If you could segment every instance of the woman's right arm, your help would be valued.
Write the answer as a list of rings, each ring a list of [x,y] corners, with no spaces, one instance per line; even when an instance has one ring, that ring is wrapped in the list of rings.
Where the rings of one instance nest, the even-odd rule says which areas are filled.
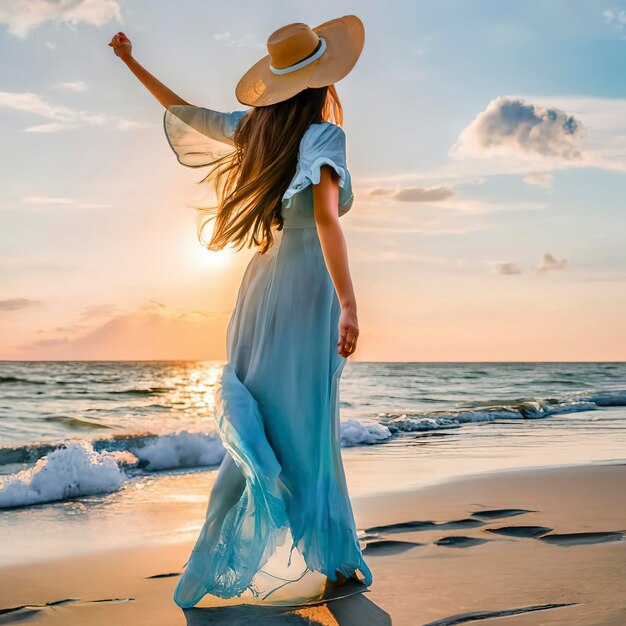
[[[187,105],[188,103],[164,85],[134,59],[132,55],[132,44],[124,34],[120,32],[115,35],[111,40],[108,45],[112,47],[115,53],[128,67],[139,80],[166,109],[171,105]]]

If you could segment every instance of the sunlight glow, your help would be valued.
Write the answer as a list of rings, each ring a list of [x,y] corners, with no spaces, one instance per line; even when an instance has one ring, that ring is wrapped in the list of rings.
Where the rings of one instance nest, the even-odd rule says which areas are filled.
[[[216,252],[208,250],[199,243],[195,243],[189,250],[188,255],[190,261],[194,266],[204,268],[223,268],[229,266],[232,262],[235,254],[232,250],[228,249],[221,250]]]

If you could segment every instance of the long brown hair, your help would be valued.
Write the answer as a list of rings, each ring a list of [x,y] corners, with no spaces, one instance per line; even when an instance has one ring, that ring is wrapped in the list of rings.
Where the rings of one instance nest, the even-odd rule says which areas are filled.
[[[230,243],[237,249],[257,246],[262,254],[273,245],[275,230],[281,230],[283,225],[281,213],[282,197],[295,174],[300,140],[310,124],[328,121],[339,125],[343,124],[343,113],[334,85],[306,89],[289,99],[273,105],[252,108],[242,119],[233,137],[236,149],[213,163],[208,175],[199,183],[214,183],[218,206],[198,208],[198,237],[211,250],[220,250]],[[204,229],[213,220],[214,225],[209,243],[203,240]]]

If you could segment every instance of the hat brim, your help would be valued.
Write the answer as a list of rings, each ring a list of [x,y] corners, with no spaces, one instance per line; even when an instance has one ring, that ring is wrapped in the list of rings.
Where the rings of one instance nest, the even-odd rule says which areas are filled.
[[[310,65],[286,74],[274,74],[270,68],[270,55],[265,56],[250,68],[238,82],[235,92],[237,100],[244,105],[259,107],[278,103],[294,96],[308,87],[322,87],[335,83],[347,75],[357,62],[364,45],[364,28],[360,19],[354,15],[347,15],[324,23],[312,29],[318,36],[324,37],[327,46],[322,56]]]

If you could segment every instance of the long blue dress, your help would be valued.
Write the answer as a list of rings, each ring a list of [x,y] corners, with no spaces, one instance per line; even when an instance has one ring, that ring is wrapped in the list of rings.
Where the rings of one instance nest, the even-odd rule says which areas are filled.
[[[337,353],[339,303],[323,257],[313,215],[312,185],[319,182],[321,165],[329,164],[339,175],[339,215],[346,214],[353,202],[351,179],[346,163],[345,134],[339,126],[326,122],[311,124],[301,139],[296,173],[282,199],[283,228],[269,252],[254,254],[245,271],[227,331],[227,359],[216,393],[215,421],[226,452],[211,494],[206,519],[175,592],[174,601],[181,607],[192,607],[207,595],[211,605],[237,602],[291,604],[320,597],[326,579],[336,580],[336,571],[347,577],[358,570],[367,586],[373,579],[362,555],[347,490],[339,442],[339,381],[346,359]],[[190,105],[177,105],[168,107],[163,120],[166,136],[180,163],[194,168],[207,164],[233,147],[233,133],[247,111],[220,112]]]

